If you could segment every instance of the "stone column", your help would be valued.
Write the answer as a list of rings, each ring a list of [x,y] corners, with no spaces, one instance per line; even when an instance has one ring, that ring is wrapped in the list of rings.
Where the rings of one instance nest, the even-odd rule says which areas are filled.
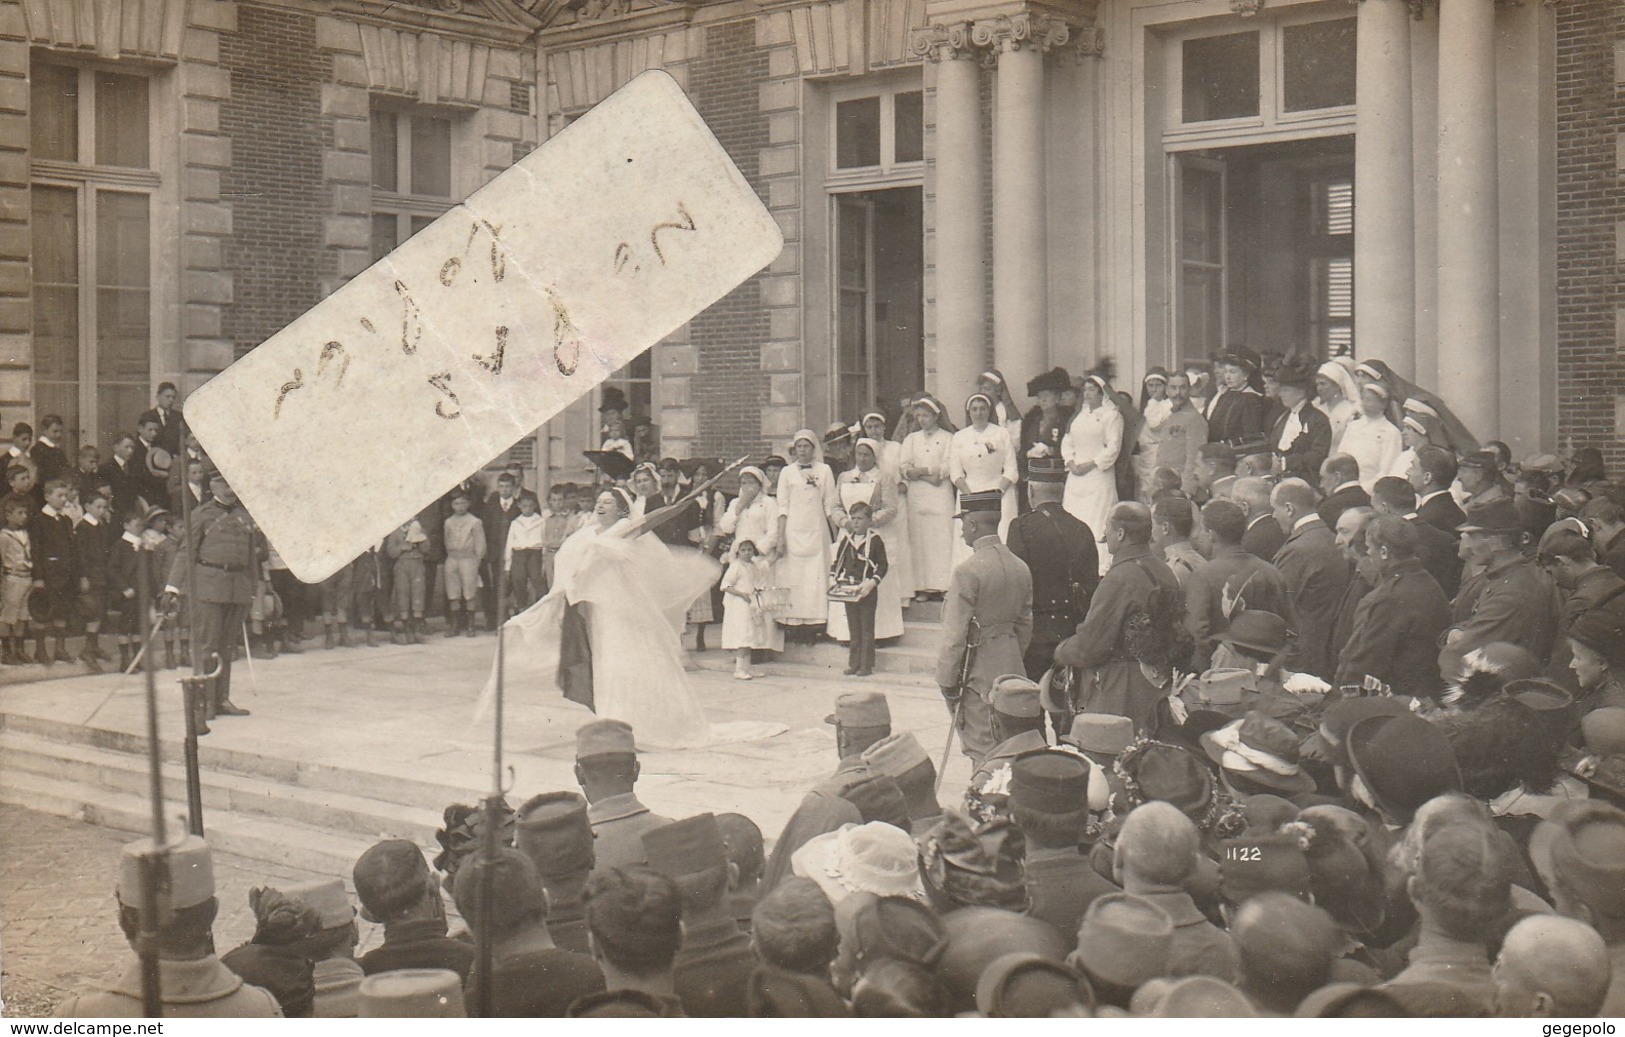
[[[1476,437],[1495,438],[1499,423],[1499,294],[1495,0],[1439,0],[1438,299],[1438,389]]]
[[[995,363],[1015,387],[1048,368],[1047,232],[1045,190],[1045,50],[1066,43],[1070,33],[1065,23],[1038,15],[1020,14],[976,22],[975,39],[996,47],[997,61],[993,146],[993,290]]]
[[[1381,359],[1405,377],[1413,378],[1416,370],[1415,335],[1415,220],[1413,170],[1410,10],[1408,0],[1361,0],[1358,10],[1355,179],[1355,320],[1356,352],[1359,357]]]
[[[984,180],[981,169],[982,116],[979,89],[981,53],[972,46],[969,23],[928,28],[916,36],[915,49],[933,61],[936,70],[934,191],[935,199],[935,373],[930,388],[955,415],[964,396],[970,392],[985,360],[987,310],[984,278],[988,251],[983,218]]]

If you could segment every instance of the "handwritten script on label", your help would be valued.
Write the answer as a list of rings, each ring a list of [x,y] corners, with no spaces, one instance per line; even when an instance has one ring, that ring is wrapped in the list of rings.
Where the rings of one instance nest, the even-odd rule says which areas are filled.
[[[773,260],[784,244],[778,226],[670,77],[657,71],[643,74],[195,392],[187,402],[188,422],[294,574],[308,583],[323,579]]]

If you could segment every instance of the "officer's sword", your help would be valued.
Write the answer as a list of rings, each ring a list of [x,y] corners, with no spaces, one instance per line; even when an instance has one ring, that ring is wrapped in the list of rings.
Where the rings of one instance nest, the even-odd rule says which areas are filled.
[[[964,696],[970,693],[971,674],[976,654],[980,644],[979,635],[980,629],[976,618],[970,617],[967,627],[967,639],[963,654],[957,686],[959,693],[952,716],[950,727],[944,748],[942,760],[937,770],[934,792],[940,790],[952,749],[954,738],[963,714]]]

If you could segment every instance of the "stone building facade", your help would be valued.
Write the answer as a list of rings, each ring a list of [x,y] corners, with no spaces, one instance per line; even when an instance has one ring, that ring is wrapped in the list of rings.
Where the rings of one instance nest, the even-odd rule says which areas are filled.
[[[1620,90],[1625,89],[1625,13],[1611,0],[421,0],[0,0],[0,414],[8,422],[54,412],[103,447],[134,418],[159,380],[196,386],[643,70],[661,67],[675,76],[781,225],[787,246],[773,264],[611,380],[660,425],[664,454],[734,456],[779,448],[796,428],[852,419],[924,385],[957,407],[984,365],[998,365],[1015,389],[1052,364],[1080,371],[1109,354],[1128,384],[1150,367],[1203,358],[1227,345],[1376,357],[1448,396],[1480,435],[1500,434],[1518,452],[1597,444],[1617,467],[1625,408],[1625,197]],[[515,451],[540,484],[586,476],[580,454],[597,436],[596,395],[575,405]]]

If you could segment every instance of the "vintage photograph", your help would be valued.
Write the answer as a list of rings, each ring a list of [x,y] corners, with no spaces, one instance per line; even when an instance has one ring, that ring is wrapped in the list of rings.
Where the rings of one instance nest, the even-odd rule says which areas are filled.
[[[0,1015],[11,1019],[388,1018],[1614,1018],[1625,1012],[1625,4],[1601,0],[0,0]]]

